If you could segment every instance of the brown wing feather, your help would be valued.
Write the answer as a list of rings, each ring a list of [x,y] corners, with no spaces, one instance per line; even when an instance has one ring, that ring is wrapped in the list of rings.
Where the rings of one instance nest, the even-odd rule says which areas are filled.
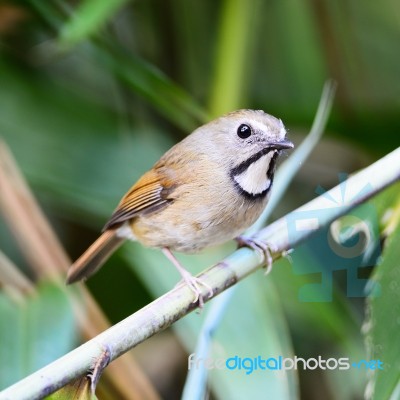
[[[103,229],[103,231],[114,227],[140,214],[153,212],[168,205],[171,200],[167,197],[173,186],[170,180],[164,179],[161,182],[159,175],[154,168],[143,175],[132,187],[123,198],[107,223]]]
[[[174,189],[173,180],[166,177],[174,172],[166,173],[163,164],[159,163],[159,168],[164,168],[164,173],[159,174],[156,167],[143,175],[121,200],[117,208],[104,228],[103,233],[75,263],[70,268],[68,272],[67,283],[72,283],[81,279],[86,278],[96,272],[112,253],[123,241],[124,239],[118,236],[115,228],[122,223],[138,215],[145,213],[153,212],[168,205],[173,200],[170,195]],[[161,180],[158,176],[165,177]]]

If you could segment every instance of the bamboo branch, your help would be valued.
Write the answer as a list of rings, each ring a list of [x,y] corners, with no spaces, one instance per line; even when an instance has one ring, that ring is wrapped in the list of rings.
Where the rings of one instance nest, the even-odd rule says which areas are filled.
[[[52,363],[6,389],[0,393],[0,400],[39,399],[53,392],[74,379],[88,372],[94,361],[103,355],[106,350],[110,355],[110,361],[114,360],[130,349],[167,327],[196,308],[191,290],[186,286],[180,286],[175,288],[96,337]],[[287,251],[304,241],[310,236],[313,230],[300,230],[289,236],[287,222],[293,213],[326,209],[320,218],[320,225],[316,232],[347,212],[376,194],[400,178],[400,147],[383,158],[350,178],[345,182],[350,199],[344,199],[339,207],[332,207],[332,199],[342,199],[343,191],[343,184],[339,185],[291,213],[273,223],[254,236],[258,240],[264,240],[273,250],[274,258],[278,258]],[[241,248],[219,263],[200,274],[202,281],[213,287],[214,297],[258,269],[262,262],[258,254],[249,248]],[[209,293],[206,289],[203,294],[206,300]]]

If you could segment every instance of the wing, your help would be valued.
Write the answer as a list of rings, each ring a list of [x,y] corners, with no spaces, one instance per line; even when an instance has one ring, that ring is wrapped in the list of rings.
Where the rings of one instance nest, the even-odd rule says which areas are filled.
[[[153,212],[167,206],[172,200],[172,199],[167,196],[173,191],[173,186],[172,181],[165,179],[162,182],[156,170],[152,169],[146,173],[139,179],[122,199],[108,222],[103,229],[103,231],[114,227],[136,216],[141,214]]]

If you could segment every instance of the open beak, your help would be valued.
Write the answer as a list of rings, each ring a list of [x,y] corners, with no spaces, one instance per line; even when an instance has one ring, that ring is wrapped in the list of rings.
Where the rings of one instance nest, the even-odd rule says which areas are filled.
[[[286,149],[290,149],[294,147],[293,143],[285,139],[284,140],[277,142],[273,143],[269,143],[268,147],[272,149],[281,150]]]

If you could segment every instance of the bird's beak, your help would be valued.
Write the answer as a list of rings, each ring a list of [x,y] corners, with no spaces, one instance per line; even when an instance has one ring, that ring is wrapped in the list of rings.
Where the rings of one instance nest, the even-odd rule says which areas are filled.
[[[268,147],[272,149],[281,150],[286,149],[290,149],[294,147],[293,143],[285,139],[284,140],[277,142],[273,143],[269,143]]]

